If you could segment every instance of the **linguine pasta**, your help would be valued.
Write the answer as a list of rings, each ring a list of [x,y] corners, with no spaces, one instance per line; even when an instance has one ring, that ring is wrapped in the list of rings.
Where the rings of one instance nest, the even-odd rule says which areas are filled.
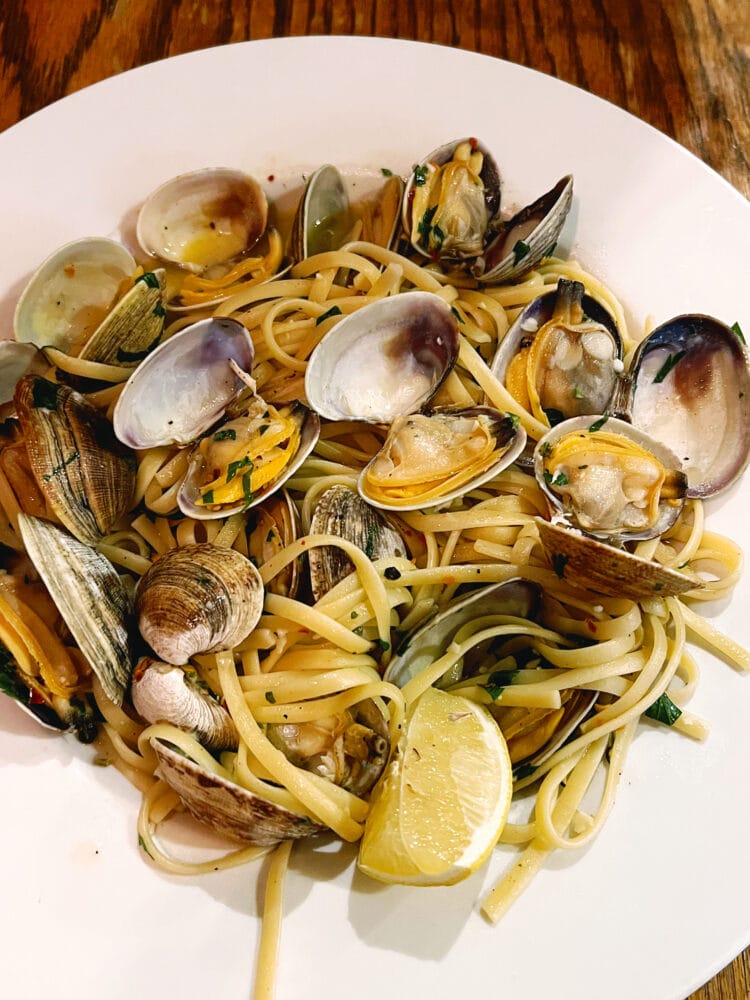
[[[261,620],[243,642],[229,650],[191,659],[202,680],[228,710],[240,735],[238,749],[212,754],[192,735],[164,722],[148,724],[129,706],[116,706],[87,671],[81,689],[91,691],[103,719],[96,747],[144,794],[137,825],[140,845],[154,864],[172,874],[198,874],[249,862],[268,849],[242,846],[203,863],[176,856],[163,842],[158,829],[183,804],[159,774],[152,739],[164,740],[208,771],[355,843],[362,836],[369,800],[293,763],[267,737],[266,726],[284,721],[315,724],[368,698],[383,706],[394,746],[411,707],[430,685],[438,684],[491,709],[511,746],[523,747],[525,726],[560,712],[573,691],[597,694],[597,707],[567,741],[534,767],[517,767],[514,791],[525,821],[507,823],[500,841],[518,848],[518,858],[480,905],[488,920],[498,921],[554,851],[581,848],[598,834],[611,810],[635,730],[655,704],[666,705],[669,725],[681,735],[703,740],[708,726],[685,709],[698,682],[698,670],[687,643],[697,638],[737,669],[750,670],[750,655],[699,615],[699,602],[726,598],[741,575],[741,552],[732,542],[705,530],[703,503],[690,499],[676,522],[662,537],[638,543],[635,553],[694,577],[696,586],[681,598],[653,598],[640,602],[591,594],[557,572],[540,547],[536,518],[548,516],[545,498],[533,475],[513,465],[443,510],[402,511],[397,519],[408,551],[403,556],[371,560],[360,548],[338,536],[310,533],[311,516],[321,495],[334,484],[355,488],[359,472],[384,443],[384,428],[344,420],[325,424],[315,449],[286,484],[301,516],[301,534],[264,558],[255,557],[257,515],[253,510],[201,522],[178,514],[175,497],[187,468],[188,450],[174,445],[140,451],[132,512],[97,548],[133,582],[172,548],[207,541],[254,557],[267,590]],[[516,417],[534,439],[546,430],[491,373],[488,361],[519,311],[562,277],[581,281],[627,331],[624,313],[612,292],[574,262],[547,258],[522,281],[508,286],[479,288],[474,282],[362,240],[304,260],[283,277],[263,282],[277,268],[281,251],[274,237],[266,254],[246,266],[260,278],[245,283],[242,269],[222,280],[223,302],[210,305],[218,287],[189,277],[179,294],[200,311],[178,316],[167,329],[167,337],[202,315],[230,316],[246,325],[256,347],[253,375],[260,397],[278,407],[304,396],[304,372],[311,352],[337,321],[378,299],[414,289],[434,292],[453,308],[461,331],[458,363],[439,391],[437,404],[467,407],[485,402]],[[465,626],[437,659],[400,689],[382,676],[399,638],[448,605],[462,586],[503,582],[520,577],[541,587],[543,604],[535,621],[488,615]],[[352,561],[355,570],[314,604],[275,586],[311,549],[335,546]],[[271,996],[280,928],[283,883],[292,841],[275,847],[268,874],[255,996]],[[50,370],[109,383],[88,398],[110,416],[130,369],[84,361],[49,348]],[[23,506],[0,467],[0,503],[11,527]],[[20,626],[6,613],[0,640],[17,655],[24,655]],[[469,676],[461,676],[460,664],[490,643],[493,653]],[[12,526],[1,541],[20,548]]]

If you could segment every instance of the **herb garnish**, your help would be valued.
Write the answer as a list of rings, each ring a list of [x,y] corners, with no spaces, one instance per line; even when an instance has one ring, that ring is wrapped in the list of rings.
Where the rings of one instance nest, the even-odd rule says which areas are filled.
[[[605,425],[609,418],[607,414],[591,425],[587,428],[590,433],[595,433],[602,429],[603,426]]]
[[[667,694],[663,694],[643,713],[648,717],[669,726],[673,725],[677,720],[681,716],[682,712],[676,704],[671,700]]]
[[[459,323],[464,324],[464,320],[456,308],[452,306],[451,311],[456,318]]]
[[[240,470],[249,466],[252,471],[253,465],[251,459],[246,455],[243,459],[232,462],[229,463],[225,480],[227,484],[232,481]]]
[[[385,167],[381,167],[380,169],[381,173],[384,177],[389,177],[393,176],[393,171]]]
[[[679,362],[686,354],[686,349],[673,354],[669,355],[664,363],[657,373],[653,380],[654,384],[662,383],[669,373]]]
[[[316,326],[319,325],[327,319],[337,315],[341,315],[342,313],[341,309],[337,306],[333,306],[328,310],[324,313],[317,317],[316,321]]]
[[[276,700],[274,695],[272,691],[265,691],[265,700],[271,704],[275,704]]]
[[[518,240],[513,247],[514,261],[514,265],[516,265],[525,257],[530,253],[530,246],[522,240]]]
[[[142,282],[146,284],[149,288],[158,289],[160,286],[158,278],[154,272],[145,272],[144,274],[135,279],[135,283]]]
[[[492,672],[488,678],[488,682],[482,686],[494,701],[502,694],[505,687],[513,684],[514,680],[518,673],[516,668],[511,670],[500,670]]]
[[[418,165],[414,167],[414,186],[423,186],[426,182],[428,167],[425,165]]]
[[[236,440],[236,430],[232,428],[228,428],[217,431],[213,436],[213,440],[217,442],[225,440]]]
[[[740,340],[744,344],[746,344],[746,340],[744,336],[743,332],[738,321],[737,321],[732,324],[731,328],[732,330]]]

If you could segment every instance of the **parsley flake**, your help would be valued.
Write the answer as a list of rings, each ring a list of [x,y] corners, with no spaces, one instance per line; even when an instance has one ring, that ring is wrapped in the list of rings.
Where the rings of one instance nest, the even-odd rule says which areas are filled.
[[[669,726],[673,725],[681,715],[682,713],[678,706],[666,694],[662,694],[644,713],[647,717]]]
[[[674,354],[670,354],[662,366],[657,373],[653,380],[654,384],[657,384],[663,382],[672,369],[673,369],[686,354],[686,350],[682,350]]]
[[[746,340],[744,336],[743,332],[738,321],[737,321],[732,324],[731,329],[740,340],[744,344],[746,344]]]
[[[276,700],[274,695],[272,691],[265,691],[265,700],[271,704],[275,704]]]
[[[319,325],[327,319],[337,315],[341,315],[342,313],[341,309],[335,305],[319,316],[316,320],[316,326]]]
[[[236,440],[236,430],[232,428],[228,428],[217,431],[213,436],[213,440],[217,442],[225,440]]]
[[[530,253],[530,246],[522,240],[518,240],[513,247],[514,261],[514,265],[516,265],[525,257]]]
[[[426,182],[428,167],[425,165],[418,165],[414,167],[414,185],[418,187],[423,186]]]
[[[607,414],[591,425],[587,428],[590,433],[595,433],[602,429],[608,420],[609,418]]]

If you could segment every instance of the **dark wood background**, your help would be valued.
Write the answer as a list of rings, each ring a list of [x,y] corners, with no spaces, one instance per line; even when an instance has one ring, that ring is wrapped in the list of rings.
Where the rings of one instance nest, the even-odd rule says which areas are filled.
[[[218,44],[286,35],[343,34],[387,36],[447,44],[524,64],[586,89],[630,111],[684,145],[748,197],[750,193],[750,0],[293,0],[213,0],[0,0],[0,131],[51,102],[99,80],[153,60]],[[747,1000],[750,996],[750,949],[700,990],[690,1000]],[[739,278],[747,281],[748,262],[739,262]]]

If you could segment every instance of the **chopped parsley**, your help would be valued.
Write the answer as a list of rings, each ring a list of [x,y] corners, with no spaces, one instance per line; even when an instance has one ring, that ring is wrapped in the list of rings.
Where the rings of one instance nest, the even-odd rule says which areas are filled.
[[[217,431],[213,436],[213,441],[220,442],[226,440],[236,440],[236,430],[232,428],[228,428]]]
[[[456,318],[459,323],[464,324],[464,320],[456,308],[452,306],[451,311]]]
[[[425,243],[428,241],[430,232],[432,227],[432,220],[437,210],[437,204],[425,211],[418,225],[418,233]]]
[[[511,670],[501,670],[495,671],[489,675],[487,683],[483,687],[489,694],[494,701],[501,695],[505,687],[513,684],[514,680],[518,673],[517,669]]]
[[[522,240],[518,240],[513,247],[514,261],[514,265],[516,265],[530,253],[530,246]]]
[[[653,379],[654,385],[663,382],[672,369],[673,369],[686,354],[686,350],[682,350],[674,354],[670,354]]]
[[[142,836],[139,833],[138,840],[138,846],[150,857],[152,857],[146,845],[146,843]]]
[[[204,493],[200,496],[204,504],[214,504],[214,490],[209,490]]]
[[[743,332],[738,321],[737,321],[732,324],[731,329],[740,340],[744,344],[746,344],[746,340],[744,336]]]
[[[319,325],[327,319],[337,315],[341,315],[342,313],[341,309],[335,305],[319,316],[316,320],[316,326]]]
[[[226,484],[230,483],[236,476],[241,469],[249,467],[252,471],[253,465],[251,460],[247,455],[243,459],[232,462],[229,463],[226,476]]]
[[[520,417],[514,413],[506,412],[505,416],[510,422],[513,429],[517,429],[520,424]]]
[[[662,694],[644,713],[647,717],[669,726],[673,725],[682,714],[681,710],[675,704],[666,694]]]
[[[271,704],[275,704],[276,700],[274,695],[272,691],[265,691],[265,700]]]
[[[584,399],[584,394],[580,388],[576,386],[573,390],[573,394],[574,398],[579,399]]]
[[[414,167],[414,186],[423,186],[426,182],[428,171],[428,167],[425,165],[418,165]]]
[[[434,225],[432,232],[434,241],[436,245],[436,250],[441,248],[445,238],[445,233],[438,225]]]
[[[381,167],[380,169],[382,176],[388,178],[393,176],[393,171],[385,167]]]
[[[552,450],[552,444],[547,440],[542,446],[540,450],[543,457],[547,457],[551,454]]]
[[[146,272],[137,278],[134,283],[144,282],[149,288],[158,289],[160,286],[159,280],[154,272]]]
[[[242,477],[242,486],[244,499],[248,504],[252,502],[254,498],[254,495],[251,486],[252,464],[250,462],[251,469],[244,473]]]
[[[587,428],[590,433],[595,433],[602,429],[608,420],[609,418],[607,414],[591,425]]]
[[[375,643],[382,651],[386,651],[390,649],[390,643],[378,637],[375,641]]]
[[[544,471],[543,475],[546,483],[549,485],[558,486],[564,486],[569,484],[569,479],[564,472],[559,472],[555,477],[548,471]]]

